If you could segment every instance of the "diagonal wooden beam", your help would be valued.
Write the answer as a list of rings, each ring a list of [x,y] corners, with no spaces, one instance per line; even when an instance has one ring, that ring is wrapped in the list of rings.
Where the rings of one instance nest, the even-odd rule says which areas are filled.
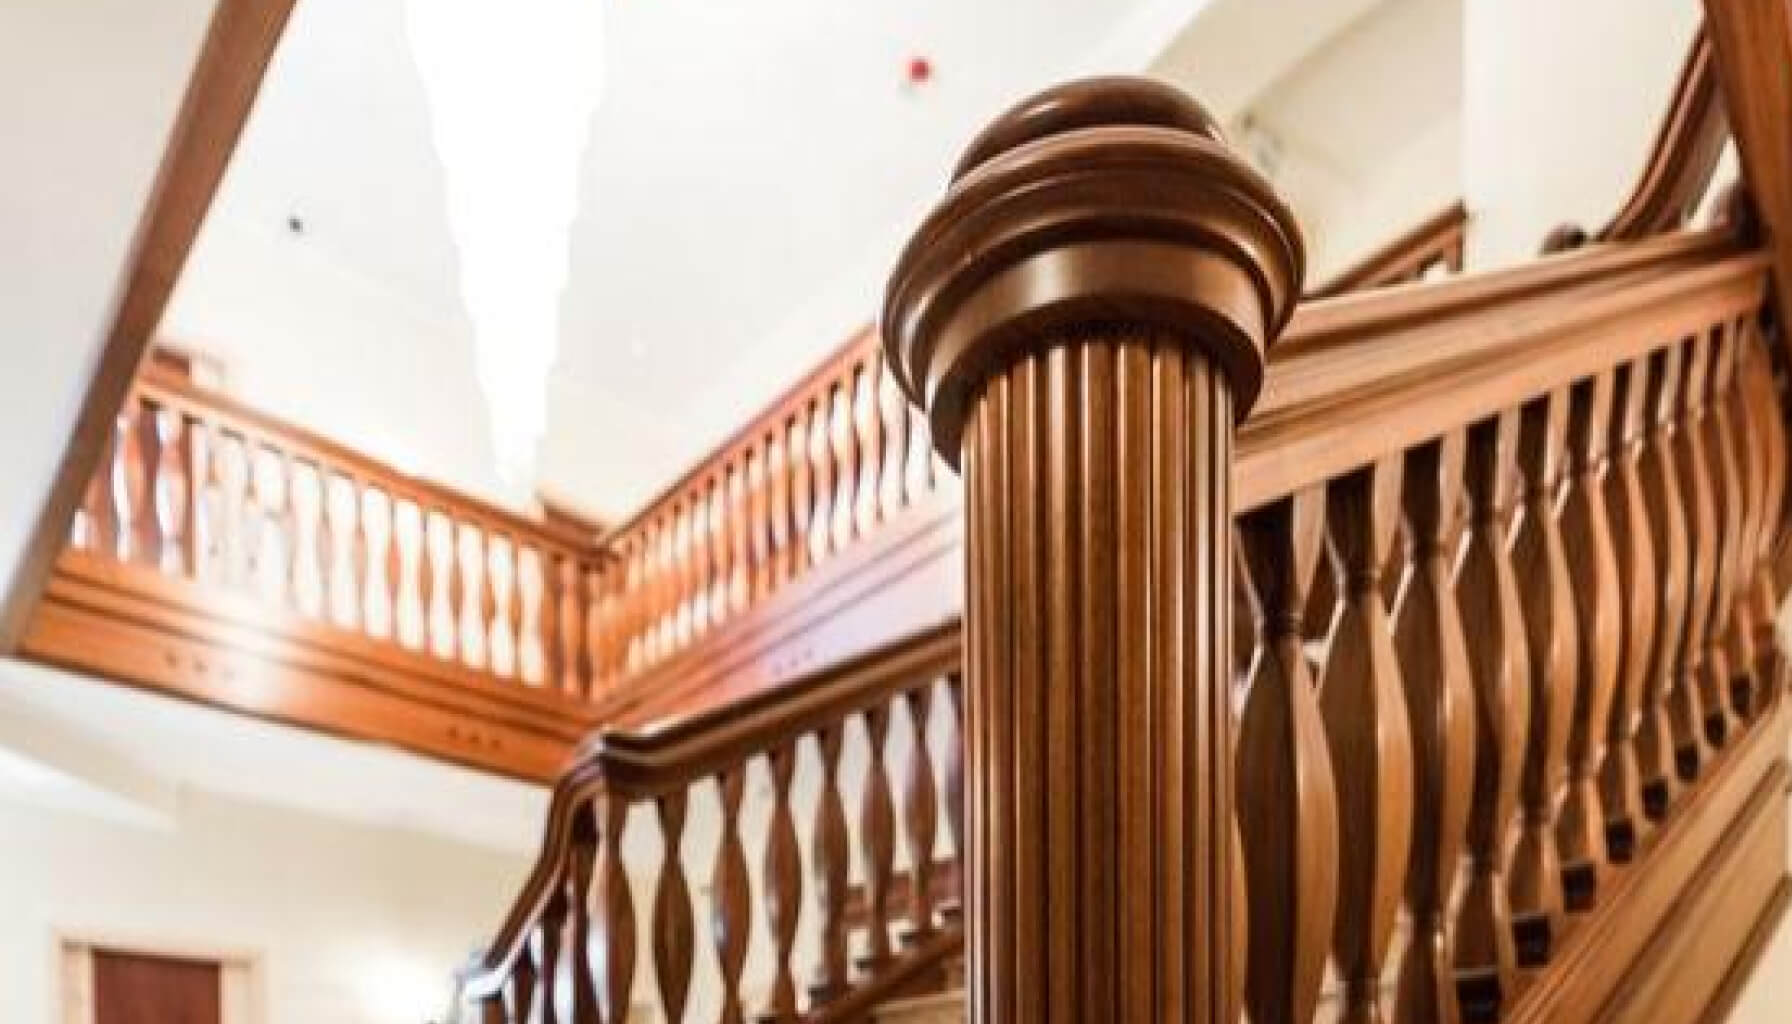
[[[0,654],[14,652],[47,581],[85,487],[104,451],[113,421],[143,359],[248,118],[272,56],[290,15],[295,0],[219,0],[173,127],[151,194],[133,240],[124,284],[112,312],[109,329],[47,499],[35,523],[11,587],[0,603]]]
[[[1724,98],[1747,186],[1755,204],[1773,262],[1773,280],[1781,307],[1792,298],[1792,18],[1786,0],[1705,0],[1709,30],[1715,51]],[[1792,331],[1781,334],[1792,351]]]

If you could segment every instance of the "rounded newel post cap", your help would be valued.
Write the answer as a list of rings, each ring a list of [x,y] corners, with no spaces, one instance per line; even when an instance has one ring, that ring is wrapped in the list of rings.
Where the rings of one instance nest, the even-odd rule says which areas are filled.
[[[887,288],[881,323],[889,364],[911,400],[927,411],[937,448],[954,465],[968,405],[987,376],[1021,353],[1064,342],[1090,331],[1138,331],[1177,338],[1216,361],[1228,375],[1241,417],[1261,389],[1266,349],[1286,325],[1300,295],[1305,256],[1298,223],[1267,182],[1226,146],[1211,114],[1177,89],[1145,78],[1098,78],[1069,83],[1035,95],[996,119],[964,152],[947,193],[906,245]]]

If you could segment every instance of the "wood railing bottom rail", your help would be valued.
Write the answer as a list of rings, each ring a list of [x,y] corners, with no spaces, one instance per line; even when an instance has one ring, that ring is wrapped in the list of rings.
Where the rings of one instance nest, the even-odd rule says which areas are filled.
[[[160,575],[145,567],[118,565],[76,550],[64,553],[21,642],[21,653],[38,661],[223,709],[359,740],[391,744],[429,757],[534,782],[554,781],[596,722],[591,705],[555,690],[506,684],[486,675],[245,600],[231,602],[197,584]]]
[[[1792,711],[1783,697],[1732,746],[1723,751],[1713,769],[1675,807],[1656,833],[1660,840],[1632,866],[1616,869],[1595,911],[1575,919],[1549,969],[1533,977],[1506,1020],[1526,1024],[1574,1021],[1603,1024],[1698,1024],[1723,1020],[1714,1000],[1749,951],[1759,922],[1778,911],[1787,872],[1787,740]]]

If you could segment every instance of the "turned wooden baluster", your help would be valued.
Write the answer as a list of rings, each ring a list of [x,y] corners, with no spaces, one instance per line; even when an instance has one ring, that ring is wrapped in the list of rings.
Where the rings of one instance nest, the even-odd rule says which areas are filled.
[[[780,563],[780,580],[789,580],[799,573],[807,563],[810,542],[809,535],[814,497],[808,452],[808,412],[805,406],[798,408],[787,424],[784,449],[788,476],[789,502],[788,506],[789,526],[788,543],[783,547]]]
[[[1710,721],[1713,708],[1720,713],[1719,727],[1729,738],[1742,723],[1745,703],[1735,703],[1736,686],[1729,670],[1729,621],[1736,577],[1736,549],[1742,528],[1742,483],[1736,479],[1735,452],[1730,448],[1727,391],[1729,384],[1729,349],[1733,340],[1733,325],[1721,325],[1711,332],[1704,382],[1704,413],[1699,421],[1704,469],[1711,495],[1711,602],[1704,630],[1701,689],[1706,695],[1706,721]]]
[[[722,619],[725,604],[728,554],[720,507],[724,493],[720,477],[692,493],[683,522],[680,590],[679,645],[684,645]]]
[[[1704,755],[1703,716],[1696,687],[1681,686],[1680,651],[1686,635],[1691,588],[1686,509],[1681,490],[1676,454],[1677,417],[1682,383],[1683,348],[1673,344],[1652,357],[1647,402],[1650,425],[1648,444],[1640,467],[1645,503],[1658,576],[1655,638],[1650,654],[1644,704],[1665,708],[1669,729],[1659,737],[1646,717],[1640,745],[1645,763],[1671,758],[1675,769],[1648,793],[1651,809],[1658,805],[1663,815],[1680,789],[1680,780],[1693,778]],[[1657,752],[1656,744],[1666,744],[1667,752]]]
[[[130,396],[116,416],[111,466],[112,523],[113,533],[106,546],[119,562],[128,563],[139,560],[145,528],[141,521],[149,515],[146,505],[148,470],[143,452],[142,407],[136,396]]]
[[[539,986],[539,977],[534,958],[533,941],[525,940],[511,973],[511,1020],[517,1024],[539,1024],[534,1015]]]
[[[1468,826],[1469,875],[1457,923],[1456,966],[1464,1020],[1495,1021],[1516,994],[1517,964],[1509,886],[1510,837],[1517,811],[1529,719],[1529,660],[1520,601],[1510,550],[1518,476],[1515,463],[1519,418],[1515,410],[1474,425],[1469,433],[1465,475],[1472,523],[1457,586],[1461,615],[1475,626],[1466,632],[1467,664],[1474,691],[1475,746],[1473,796]]]
[[[535,561],[540,581],[537,616],[537,633],[541,656],[542,686],[547,689],[570,694],[576,692],[576,655],[569,656],[566,641],[573,639],[566,634],[567,609],[577,603],[572,589],[577,583],[571,571],[572,559],[563,553],[545,548],[535,548]]]
[[[1713,477],[1706,451],[1704,424],[1706,418],[1710,363],[1709,335],[1702,331],[1685,344],[1684,378],[1675,437],[1676,465],[1686,508],[1689,549],[1689,592],[1686,633],[1682,644],[1678,668],[1682,688],[1698,694],[1704,742],[1713,749],[1727,742],[1731,724],[1728,712],[1728,699],[1706,668],[1711,645],[1720,538]],[[1695,773],[1704,762],[1703,756],[1694,764]]]
[[[1771,361],[1758,325],[1750,321],[1742,354],[1741,383],[1749,427],[1745,451],[1752,456],[1750,477],[1757,483],[1755,536],[1745,570],[1750,616],[1753,622],[1758,678],[1763,682],[1764,703],[1770,703],[1779,696],[1776,683],[1779,663],[1775,633],[1778,603],[1773,571],[1773,553],[1783,520],[1782,502],[1784,481],[1785,438],[1780,404],[1772,378]]]
[[[909,863],[909,926],[904,936],[906,942],[919,942],[935,932],[932,877],[935,858],[938,814],[932,751],[927,738],[933,698],[932,687],[924,686],[909,691],[901,698],[911,725],[913,740],[902,792],[904,831]]]
[[[731,557],[731,569],[727,577],[727,615],[737,615],[745,611],[752,599],[751,538],[745,464],[738,462],[729,469],[728,488],[727,519]]]
[[[1340,849],[1340,896],[1334,930],[1334,951],[1346,988],[1342,1019],[1349,1024],[1364,1024],[1385,1019],[1380,984],[1407,872],[1413,828],[1414,770],[1412,741],[1399,664],[1382,592],[1382,573],[1398,528],[1401,475],[1397,461],[1365,467],[1330,483],[1328,494],[1329,549],[1343,607],[1333,631],[1320,686],[1320,705],[1335,772],[1340,828],[1351,837]]]
[[[557,892],[550,896],[543,912],[538,931],[538,942],[540,949],[540,973],[538,985],[539,1011],[535,1019],[541,1024],[558,1024],[559,959],[560,945],[568,915],[568,905],[564,892]]]
[[[633,899],[623,857],[623,832],[628,818],[628,803],[618,796],[606,794],[595,798],[594,811],[598,825],[598,851],[594,899],[600,918],[598,935],[599,963],[596,968],[598,989],[597,994],[603,1018],[607,1022],[626,1021],[630,1013],[630,995],[635,975],[636,926]]]
[[[1715,692],[1724,704],[1730,729],[1738,728],[1749,712],[1754,656],[1751,645],[1744,642],[1744,649],[1737,651],[1736,601],[1747,499],[1734,447],[1735,422],[1731,410],[1735,379],[1735,356],[1740,326],[1729,322],[1716,333],[1712,346],[1705,440],[1708,463],[1713,477],[1714,508],[1719,526],[1710,630],[1705,661],[1708,679],[1707,692]]]
[[[1613,861],[1628,862],[1650,830],[1649,822],[1665,811],[1665,795],[1660,786],[1673,772],[1669,723],[1659,693],[1649,691],[1649,659],[1655,636],[1658,584],[1640,469],[1646,435],[1648,360],[1644,357],[1616,370],[1610,438],[1611,470],[1606,480],[1606,496],[1617,571],[1620,624],[1619,664],[1607,734],[1608,752],[1601,780],[1602,794],[1607,810],[1607,847]]]
[[[228,584],[230,524],[225,521],[227,505],[227,442],[220,425],[213,420],[195,420],[193,428],[198,444],[196,483],[199,489],[195,502],[197,514],[195,532],[198,543],[198,561],[195,568],[195,578],[208,583]],[[320,517],[327,517],[329,491],[321,490]],[[110,474],[103,471],[96,473],[95,483],[109,488]],[[102,467],[109,465],[111,456],[109,447],[101,462]],[[94,535],[95,543],[104,533],[103,528]]]
[[[589,598],[581,625],[585,649],[588,653],[590,667],[584,683],[586,695],[595,697],[606,689],[611,681],[623,671],[626,652],[626,638],[623,634],[625,609],[620,591],[627,569],[627,554],[625,550],[600,553],[598,561],[580,568]]]
[[[946,804],[945,816],[953,851],[953,860],[958,866],[956,877],[957,890],[941,907],[941,916],[954,921],[961,919],[966,895],[966,876],[963,866],[967,859],[965,821],[964,763],[966,742],[962,671],[949,672],[944,682],[947,698],[947,732],[943,787]],[[925,750],[926,742],[924,734],[917,741]]]
[[[792,507],[793,466],[788,459],[787,426],[779,426],[766,438],[764,465],[768,495],[767,562],[763,569],[767,592],[776,589],[787,577],[795,543]]]
[[[572,1024],[596,1024],[600,1021],[596,988],[591,968],[592,962],[591,940],[592,924],[590,913],[592,884],[598,849],[598,833],[592,807],[588,804],[577,812],[574,821],[572,843],[569,856],[570,866],[565,897],[572,909],[568,952],[571,993]]]
[[[1520,961],[1525,965],[1540,965],[1550,958],[1564,931],[1566,910],[1563,873],[1556,831],[1567,780],[1566,761],[1575,695],[1577,623],[1558,521],[1568,396],[1560,390],[1525,406],[1521,418],[1519,464],[1523,481],[1523,512],[1513,544],[1513,557],[1526,625],[1530,710],[1524,778],[1522,828],[1512,868],[1512,901],[1517,918]]]
[[[482,632],[474,606],[479,576],[475,562],[470,562],[466,555],[465,536],[460,523],[449,517],[447,521],[447,535],[449,619],[455,640],[454,656],[464,664],[477,665],[483,651]]]
[[[857,463],[859,455],[855,442],[853,420],[853,401],[855,373],[849,369],[830,393],[830,413],[828,425],[830,448],[836,490],[832,504],[831,529],[831,551],[836,553],[845,549],[854,539],[855,484],[858,478]]]
[[[866,911],[866,949],[860,964],[864,970],[876,972],[890,959],[889,922],[889,898],[892,884],[894,852],[894,812],[891,786],[886,766],[888,733],[891,709],[888,703],[880,703],[862,713],[869,751],[862,792],[859,821]]]
[[[647,592],[650,605],[646,653],[649,664],[658,660],[668,653],[675,639],[678,598],[678,563],[676,555],[678,523],[682,508],[676,505],[659,518],[650,537]]]
[[[1250,914],[1245,1001],[1253,1024],[1311,1021],[1316,1010],[1338,902],[1338,819],[1331,761],[1301,634],[1302,610],[1324,546],[1324,491],[1310,489],[1253,512],[1241,521],[1241,547],[1254,585],[1262,650],[1241,711],[1237,747],[1240,829],[1246,863]]]
[[[153,505],[159,538],[154,560],[164,572],[185,577],[190,576],[194,562],[190,548],[192,522],[190,444],[186,429],[186,418],[178,409],[160,408],[155,410],[150,426],[156,437],[157,463],[154,478]]]
[[[706,567],[699,563],[699,552],[707,548],[705,524],[707,509],[704,492],[699,491],[687,496],[677,507],[672,533],[671,568],[668,577],[670,604],[667,632],[662,650],[662,657],[688,644],[696,631],[696,621],[707,599],[704,576],[700,575]]]
[[[438,642],[437,602],[440,576],[436,555],[436,532],[434,528],[437,512],[420,500],[416,505],[415,565],[419,619],[418,644],[425,653],[436,654],[440,649]],[[320,467],[319,479],[321,488],[322,471]]]
[[[221,581],[230,586],[247,589],[252,579],[254,525],[249,490],[249,450],[247,442],[240,437],[227,434],[222,424],[213,424],[212,433],[220,466],[220,512],[218,523],[222,553]],[[117,490],[121,480],[115,473],[111,490],[114,500],[112,521],[115,533],[124,528],[117,518]],[[115,467],[120,454],[117,446],[123,439],[115,436],[112,463]]]
[[[716,776],[721,812],[721,830],[711,882],[711,929],[722,986],[721,1006],[717,1018],[718,1024],[742,1024],[744,1017],[741,1001],[740,982],[750,939],[751,925],[750,883],[743,845],[740,837],[739,814],[745,787],[746,766],[742,763]]]
[[[374,510],[380,506],[380,497],[372,486],[351,477],[359,545],[357,552],[358,572],[358,599],[361,612],[359,623],[363,632],[371,636],[379,636],[390,626],[389,607],[383,603],[385,592],[385,546],[390,540],[389,532]],[[255,545],[257,551],[265,551],[266,541],[262,540]],[[483,641],[486,619],[481,619]],[[489,651],[488,643],[481,648]]]
[[[770,452],[776,447],[767,438],[759,438],[747,454],[747,532],[749,547],[742,557],[749,561],[747,589],[753,600],[761,599],[771,591],[775,584],[775,576],[769,486],[765,476]]]
[[[818,962],[808,990],[814,1005],[824,1004],[844,993],[849,984],[846,909],[850,860],[849,839],[837,772],[844,738],[843,722],[822,728],[816,735],[821,771],[820,792],[815,811],[811,847],[813,887],[820,921]]]
[[[830,389],[814,401],[809,410],[808,443],[807,457],[810,469],[813,497],[806,537],[808,544],[808,558],[803,568],[827,559],[834,537],[833,532],[836,465],[830,453],[831,411],[834,391]]]
[[[162,408],[150,402],[127,399],[127,404],[136,408],[131,430],[134,434],[136,473],[133,477],[131,559],[151,567],[161,568],[166,537],[165,522],[159,515],[159,498],[164,486],[162,473],[169,466],[158,426]]]
[[[1411,719],[1416,781],[1413,845],[1406,890],[1415,928],[1400,970],[1396,1020],[1455,1024],[1462,1019],[1454,976],[1456,926],[1450,915],[1473,797],[1475,758],[1475,696],[1469,673],[1467,647],[1454,584],[1454,566],[1461,536],[1465,437],[1458,431],[1407,452],[1403,495],[1413,570],[1396,618],[1395,641]]]
[[[883,449],[883,463],[879,471],[878,497],[881,518],[887,520],[896,516],[905,505],[918,499],[920,495],[904,496],[904,470],[909,448],[916,441],[908,434],[909,410],[895,377],[879,358],[874,391],[882,423]]]
[[[1577,633],[1574,695],[1569,748],[1569,791],[1556,832],[1564,863],[1567,902],[1576,910],[1594,905],[1610,862],[1606,842],[1607,821],[1629,821],[1632,807],[1605,807],[1598,782],[1604,769],[1613,693],[1616,686],[1622,631],[1618,574],[1605,498],[1613,399],[1612,373],[1575,383],[1570,392],[1567,496],[1562,505],[1560,527],[1571,587]]]
[[[1727,404],[1729,457],[1735,467],[1741,508],[1737,541],[1733,551],[1733,569],[1729,634],[1729,660],[1735,682],[1737,707],[1752,719],[1760,714],[1766,698],[1769,682],[1761,672],[1762,657],[1757,647],[1758,636],[1754,590],[1755,564],[1764,522],[1765,473],[1759,461],[1759,448],[1764,442],[1753,416],[1747,377],[1752,341],[1752,318],[1745,317],[1735,325],[1733,343],[1729,348]]]
[[[689,791],[680,789],[655,799],[664,845],[652,916],[652,948],[662,1010],[667,1022],[682,1022],[688,997],[694,956],[694,929],[691,896],[682,861],[682,842]]]
[[[791,962],[802,897],[801,866],[790,795],[796,756],[795,741],[787,741],[768,753],[767,760],[772,785],[773,805],[766,841],[763,870],[764,906],[767,925],[774,942],[773,980],[764,1005],[755,1018],[766,1024],[781,1024],[795,1020],[797,1007],[795,982]]]
[[[280,556],[278,600],[294,610],[303,609],[303,561],[308,548],[301,534],[303,519],[299,506],[298,463],[292,452],[270,452],[279,482],[277,493],[279,529],[277,533]],[[394,531],[396,527],[396,507],[392,508]],[[398,541],[395,535],[392,543],[395,550]],[[396,638],[399,632],[395,628],[392,635]]]
[[[496,534],[488,534],[493,553],[505,568],[501,577],[503,589],[500,599],[501,614],[498,620],[498,628],[509,656],[504,674],[520,682],[523,678],[522,655],[522,609],[524,598],[522,553],[515,538]]]
[[[853,376],[853,417],[857,446],[858,479],[855,486],[854,527],[857,537],[869,537],[878,524],[880,499],[880,471],[883,465],[882,419],[877,404],[877,381],[880,375],[881,361],[874,352],[858,367]]]

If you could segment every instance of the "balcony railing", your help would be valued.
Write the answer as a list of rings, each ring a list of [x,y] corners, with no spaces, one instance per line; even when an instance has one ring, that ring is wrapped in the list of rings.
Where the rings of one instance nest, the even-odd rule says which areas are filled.
[[[134,385],[77,515],[48,596],[26,640],[26,651],[41,658],[349,734],[416,745],[431,752],[523,775],[550,777],[593,721],[592,701],[600,692],[593,655],[603,561],[593,538],[577,530],[527,519],[415,478],[200,388],[153,365]],[[334,681],[319,691],[268,683],[293,673]],[[152,636],[160,644],[132,651],[128,643]]]

